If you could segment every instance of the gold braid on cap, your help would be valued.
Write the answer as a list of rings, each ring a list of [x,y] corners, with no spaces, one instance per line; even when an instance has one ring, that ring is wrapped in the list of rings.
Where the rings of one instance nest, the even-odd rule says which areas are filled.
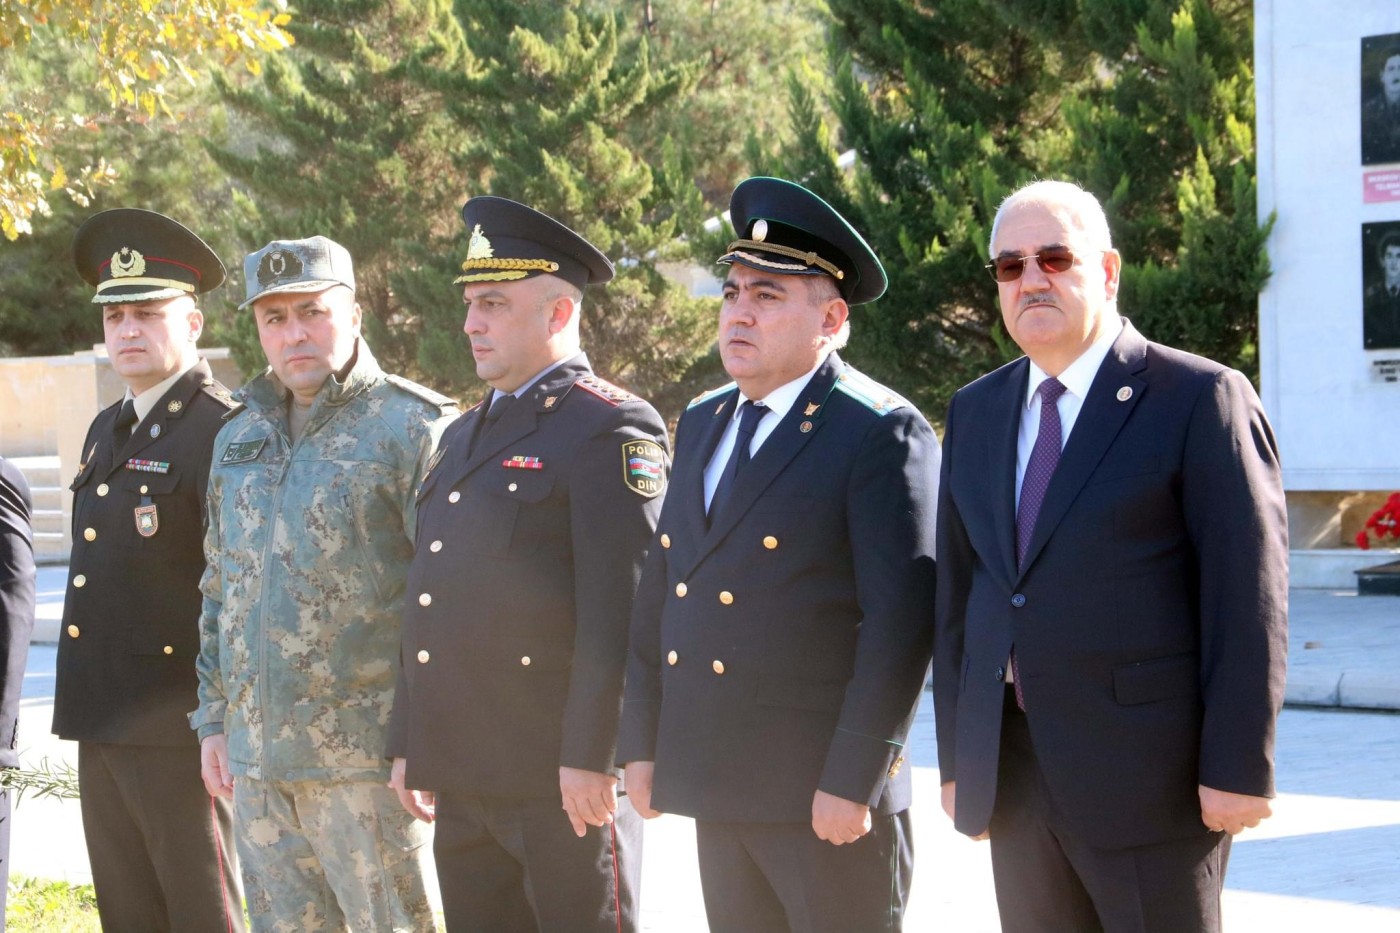
[[[844,279],[844,272],[835,265],[810,251],[804,251],[774,243],[744,239],[731,242],[727,251],[739,254],[748,260],[777,269],[802,270],[814,266],[826,272],[839,280]],[[803,265],[781,263],[756,256],[745,250],[758,250],[800,260]]]
[[[454,284],[462,284],[479,281],[511,281],[525,278],[532,272],[545,272],[552,273],[558,271],[559,266],[556,262],[538,259],[492,258],[468,258],[461,266],[464,273],[474,269],[483,271],[459,276],[454,280]]]

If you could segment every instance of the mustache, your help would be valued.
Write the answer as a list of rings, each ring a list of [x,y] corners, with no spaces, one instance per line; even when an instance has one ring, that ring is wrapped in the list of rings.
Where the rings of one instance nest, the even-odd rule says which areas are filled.
[[[1019,303],[1018,311],[1022,311],[1032,305],[1049,306],[1057,309],[1061,308],[1057,300],[1042,294],[1040,295],[1023,296]]]

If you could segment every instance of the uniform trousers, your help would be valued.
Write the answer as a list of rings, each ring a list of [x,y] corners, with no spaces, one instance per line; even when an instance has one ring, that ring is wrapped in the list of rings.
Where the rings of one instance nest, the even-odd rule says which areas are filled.
[[[1111,849],[1091,847],[1066,830],[1037,763],[1025,714],[1018,709],[1009,685],[1004,705],[996,802],[989,827],[994,881],[1003,933],[1185,933],[1220,931],[1220,899],[1230,848],[1230,835],[1202,830],[1200,834],[1145,846]]]
[[[382,781],[262,781],[240,776],[234,780],[234,816],[252,929],[261,933],[310,933],[347,930],[360,933],[434,930],[434,924],[419,862],[427,839],[427,828],[405,811],[396,794]]]
[[[912,877],[913,837],[908,810],[893,814],[871,813],[872,830],[854,843],[836,846],[817,837],[810,823],[731,823],[696,820],[701,883],[711,933],[852,933],[878,933],[901,930]]]
[[[187,747],[133,746],[79,741],[80,809],[102,927],[109,933],[159,933],[164,930],[191,933],[240,931],[244,929],[242,899],[227,802],[210,797],[200,777],[200,749],[192,743]]]
[[[436,797],[434,852],[448,933],[625,933],[639,929],[638,902],[642,854],[642,821],[625,794],[620,796],[612,825],[588,828],[584,838],[576,836],[558,796],[543,798],[500,798],[438,791]]]

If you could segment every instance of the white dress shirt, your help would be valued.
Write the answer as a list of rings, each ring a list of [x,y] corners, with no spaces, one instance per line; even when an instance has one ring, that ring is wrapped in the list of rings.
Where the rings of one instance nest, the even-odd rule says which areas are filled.
[[[137,420],[132,426],[133,431],[141,424],[168,390],[183,376],[198,363],[198,358],[189,366],[170,376],[161,382],[137,395],[133,395],[129,387],[125,392],[123,400],[132,399]]]

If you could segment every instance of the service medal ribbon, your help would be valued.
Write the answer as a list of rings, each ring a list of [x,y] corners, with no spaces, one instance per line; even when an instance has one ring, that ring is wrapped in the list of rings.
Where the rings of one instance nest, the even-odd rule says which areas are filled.
[[[168,473],[171,465],[170,462],[133,458],[126,461],[125,468],[131,470],[164,474]]]
[[[540,458],[536,456],[514,456],[502,462],[502,467],[511,468],[538,470],[543,468],[543,464]]]

